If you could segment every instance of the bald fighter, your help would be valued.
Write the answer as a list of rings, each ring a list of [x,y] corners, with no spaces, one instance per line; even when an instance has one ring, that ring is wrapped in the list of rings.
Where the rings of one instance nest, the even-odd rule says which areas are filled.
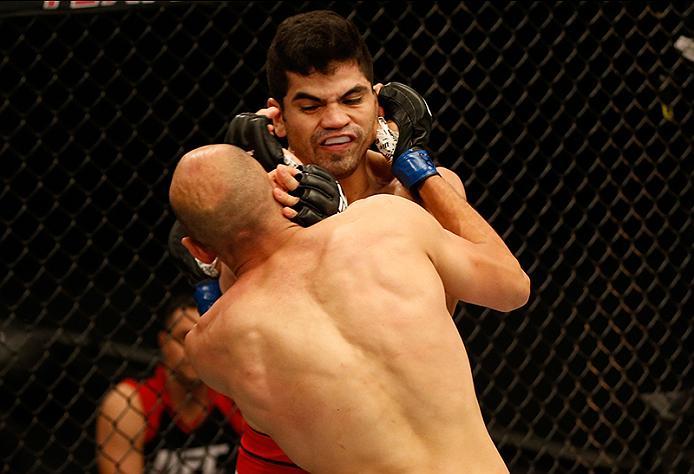
[[[487,431],[475,395],[470,366],[462,340],[446,308],[446,292],[466,302],[485,305],[492,301],[497,309],[507,311],[527,302],[529,281],[511,253],[492,242],[472,242],[443,229],[437,221],[418,205],[397,196],[378,195],[356,202],[345,211],[305,229],[286,219],[272,195],[272,186],[261,165],[239,149],[228,145],[213,145],[194,150],[183,157],[175,170],[170,190],[171,207],[191,235],[182,241],[194,257],[208,263],[219,257],[238,278],[189,333],[185,342],[187,354],[204,381],[236,401],[250,426],[271,436],[295,463],[311,473],[506,473],[506,468]],[[469,208],[470,225],[482,225],[485,221]],[[498,288],[497,281],[506,281],[504,289]]]

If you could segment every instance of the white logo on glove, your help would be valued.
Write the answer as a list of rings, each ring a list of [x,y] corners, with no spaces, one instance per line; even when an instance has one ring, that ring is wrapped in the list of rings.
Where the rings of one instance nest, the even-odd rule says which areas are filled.
[[[216,267],[218,261],[217,258],[210,264],[204,263],[196,258],[194,258],[198,266],[203,273],[212,278],[216,278],[220,275]]]
[[[399,136],[399,133],[392,130],[388,127],[386,120],[382,117],[378,117],[378,121],[379,125],[376,132],[376,145],[378,149],[388,161],[392,161]]]

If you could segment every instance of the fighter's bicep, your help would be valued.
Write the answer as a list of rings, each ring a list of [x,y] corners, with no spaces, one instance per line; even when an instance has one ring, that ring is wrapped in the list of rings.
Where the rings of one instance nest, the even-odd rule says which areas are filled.
[[[498,256],[495,252],[489,252],[483,244],[477,244],[466,240],[446,230],[441,228],[437,243],[430,246],[431,258],[443,282],[447,294],[465,302],[503,311],[510,311],[504,297],[508,292],[504,286],[508,278],[508,272],[507,265],[499,261]]]

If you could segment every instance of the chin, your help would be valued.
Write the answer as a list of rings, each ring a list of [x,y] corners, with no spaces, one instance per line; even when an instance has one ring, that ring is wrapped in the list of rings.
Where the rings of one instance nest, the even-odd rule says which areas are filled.
[[[318,163],[321,166],[326,169],[338,180],[343,179],[352,175],[358,167],[360,160],[352,154],[346,156],[342,155],[331,155]]]

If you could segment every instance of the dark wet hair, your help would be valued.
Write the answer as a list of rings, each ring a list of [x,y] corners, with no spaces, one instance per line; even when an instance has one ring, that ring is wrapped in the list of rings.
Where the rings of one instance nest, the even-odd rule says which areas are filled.
[[[318,10],[289,17],[280,24],[268,52],[266,67],[267,78],[270,96],[281,102],[288,91],[287,71],[306,76],[316,71],[322,74],[330,74],[335,69],[336,63],[355,62],[368,81],[373,83],[373,59],[364,41],[354,23],[334,12],[326,10]]]

